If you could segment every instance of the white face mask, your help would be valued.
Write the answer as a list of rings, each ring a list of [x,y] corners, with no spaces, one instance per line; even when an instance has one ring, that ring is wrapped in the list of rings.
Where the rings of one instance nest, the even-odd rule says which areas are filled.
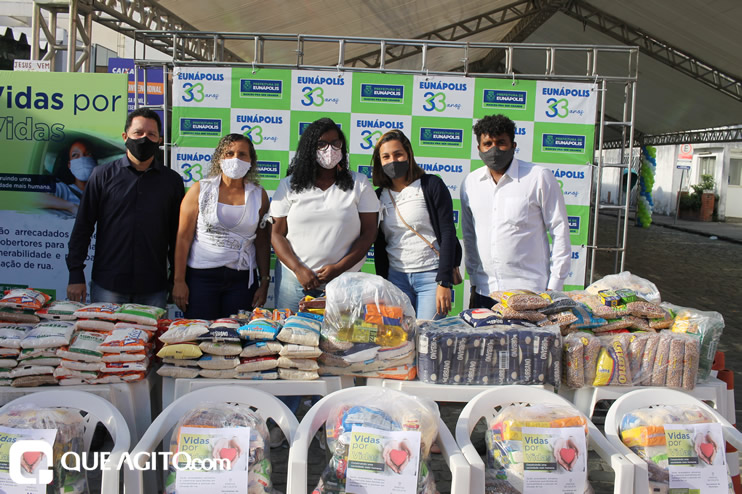
[[[323,168],[330,169],[334,168],[341,161],[342,157],[342,150],[336,149],[332,146],[327,146],[326,150],[317,150],[317,161]]]
[[[232,158],[228,159],[222,159],[220,164],[223,173],[228,177],[232,179],[239,179],[244,177],[251,168],[251,163],[241,160],[238,158]]]

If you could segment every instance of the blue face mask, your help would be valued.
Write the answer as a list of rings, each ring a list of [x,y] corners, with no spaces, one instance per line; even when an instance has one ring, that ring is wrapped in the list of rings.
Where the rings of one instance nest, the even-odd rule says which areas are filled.
[[[96,160],[92,157],[88,156],[83,156],[83,157],[70,160],[70,171],[75,177],[77,179],[83,182],[87,182],[93,170],[97,164]]]

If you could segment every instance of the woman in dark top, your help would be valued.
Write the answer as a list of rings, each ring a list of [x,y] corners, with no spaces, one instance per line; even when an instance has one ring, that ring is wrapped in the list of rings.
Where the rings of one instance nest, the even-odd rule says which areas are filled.
[[[444,316],[451,310],[451,289],[453,285],[453,270],[461,262],[461,248],[456,237],[451,196],[444,182],[437,176],[427,174],[416,164],[409,139],[400,130],[393,130],[384,134],[375,145],[373,156],[373,185],[379,187],[376,191],[381,203],[381,224],[374,250],[376,272],[402,290],[410,299],[419,319],[431,319]]]

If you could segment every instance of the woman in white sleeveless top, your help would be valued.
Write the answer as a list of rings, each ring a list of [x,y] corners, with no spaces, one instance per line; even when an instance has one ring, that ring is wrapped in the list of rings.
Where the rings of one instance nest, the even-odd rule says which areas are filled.
[[[241,309],[250,310],[265,303],[270,279],[269,271],[270,253],[270,224],[264,220],[269,206],[268,194],[258,183],[257,156],[251,141],[242,134],[229,134],[221,139],[212,157],[209,175],[189,189],[182,202],[175,254],[173,299],[188,318],[215,319],[235,314]]]

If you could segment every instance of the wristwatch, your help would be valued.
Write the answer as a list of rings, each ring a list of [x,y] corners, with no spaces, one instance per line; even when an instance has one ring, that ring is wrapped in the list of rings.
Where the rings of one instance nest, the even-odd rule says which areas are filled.
[[[264,282],[269,282],[271,278],[269,275],[264,275],[266,276],[261,276],[259,280],[261,284],[266,283]]]
[[[439,286],[450,289],[454,286],[453,285],[451,282],[443,281],[439,281],[438,284]]]

